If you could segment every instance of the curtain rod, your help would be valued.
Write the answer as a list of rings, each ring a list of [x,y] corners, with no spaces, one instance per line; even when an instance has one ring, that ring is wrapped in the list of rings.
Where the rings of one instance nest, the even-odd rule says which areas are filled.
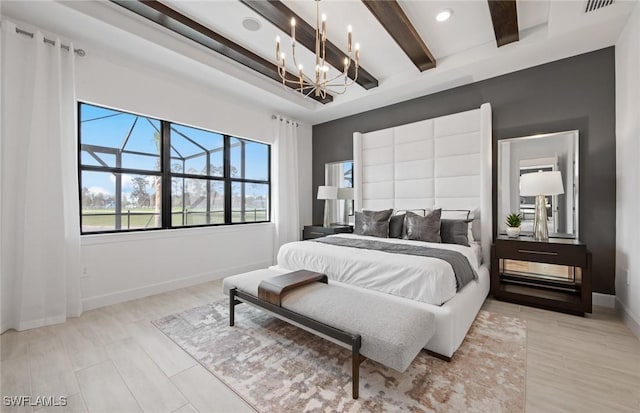
[[[32,38],[34,38],[34,33],[16,27],[16,33],[28,36]],[[82,49],[80,49],[74,48],[74,52],[79,56],[82,57],[86,55],[86,52]],[[43,38],[45,44],[46,43],[55,46],[56,42],[55,41],[47,38]],[[65,50],[70,51],[70,46],[68,45],[61,44],[60,47]]]
[[[286,121],[287,124],[293,124],[297,127],[299,127],[299,126],[298,122],[297,122],[290,120],[284,118],[276,115],[272,115],[272,119],[278,119],[281,121]]]

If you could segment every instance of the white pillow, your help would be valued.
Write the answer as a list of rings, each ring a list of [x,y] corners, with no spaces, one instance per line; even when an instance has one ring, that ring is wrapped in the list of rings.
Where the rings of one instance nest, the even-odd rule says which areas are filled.
[[[431,210],[427,208],[423,209],[410,209],[406,210],[402,209],[398,210],[395,210],[394,215],[399,215],[404,214],[407,212],[412,212],[420,216],[425,217]]]

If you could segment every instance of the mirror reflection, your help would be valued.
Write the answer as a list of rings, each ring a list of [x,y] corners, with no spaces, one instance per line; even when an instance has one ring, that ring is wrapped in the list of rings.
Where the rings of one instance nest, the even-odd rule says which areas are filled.
[[[532,235],[534,228],[535,206],[535,196],[529,196],[528,192],[521,187],[522,176],[533,173],[556,171],[560,173],[564,192],[556,195],[544,194],[549,236],[555,237],[578,238],[578,130],[500,140],[498,146],[498,233],[505,233],[507,228],[506,217],[512,213],[521,214],[521,235]]]
[[[327,163],[325,165],[325,186],[334,186],[340,188],[353,188],[353,160],[342,161]],[[337,199],[336,201],[326,204],[329,209],[329,222],[333,224],[347,224],[353,214],[354,203],[352,199]],[[340,191],[341,194],[346,191]],[[340,196],[338,198],[344,198]]]

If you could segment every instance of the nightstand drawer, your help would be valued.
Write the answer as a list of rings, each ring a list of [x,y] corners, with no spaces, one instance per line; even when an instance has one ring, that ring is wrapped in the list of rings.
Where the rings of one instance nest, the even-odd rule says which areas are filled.
[[[328,233],[324,232],[323,232],[308,230],[309,231],[305,231],[304,237],[307,239],[310,239],[322,237],[328,235]]]
[[[348,226],[333,226],[329,227],[317,226],[305,226],[303,230],[303,239],[305,240],[323,237],[329,235],[337,234],[342,233],[352,233],[352,227]]]
[[[540,242],[506,241],[501,241],[496,243],[496,258],[508,258],[514,260],[540,262],[562,265],[582,267],[586,267],[586,245],[565,244],[549,244]]]

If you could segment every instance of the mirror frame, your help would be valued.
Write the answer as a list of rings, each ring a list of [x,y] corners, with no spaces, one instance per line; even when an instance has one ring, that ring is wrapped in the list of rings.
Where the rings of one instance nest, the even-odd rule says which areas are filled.
[[[339,185],[333,185],[328,182],[328,167],[332,165],[348,163],[352,164],[351,165],[351,188],[355,187],[354,186],[354,180],[353,173],[354,175],[353,160],[351,159],[337,161],[327,162],[324,165],[324,179],[325,185],[330,185],[334,186],[343,187],[344,178],[340,181]],[[349,210],[347,216],[350,224],[354,216],[355,205],[355,201],[352,199],[349,206]],[[336,208],[336,215],[340,215],[340,208],[338,202],[333,202],[332,208]]]
[[[574,165],[572,169],[573,175],[573,198],[574,212],[573,216],[574,222],[574,229],[573,233],[566,233],[550,232],[550,237],[556,238],[579,239],[579,170],[580,164],[579,160],[580,156],[580,134],[578,129],[571,130],[516,137],[497,140],[497,163],[496,170],[497,174],[496,178],[497,186],[496,213],[498,218],[496,230],[498,235],[503,235],[507,232],[502,228],[504,217],[500,217],[503,191],[502,188],[502,163],[503,143],[518,142],[562,135],[573,135],[574,142],[573,146],[574,160]],[[565,181],[565,195],[568,193]],[[527,232],[521,235],[531,235]]]

